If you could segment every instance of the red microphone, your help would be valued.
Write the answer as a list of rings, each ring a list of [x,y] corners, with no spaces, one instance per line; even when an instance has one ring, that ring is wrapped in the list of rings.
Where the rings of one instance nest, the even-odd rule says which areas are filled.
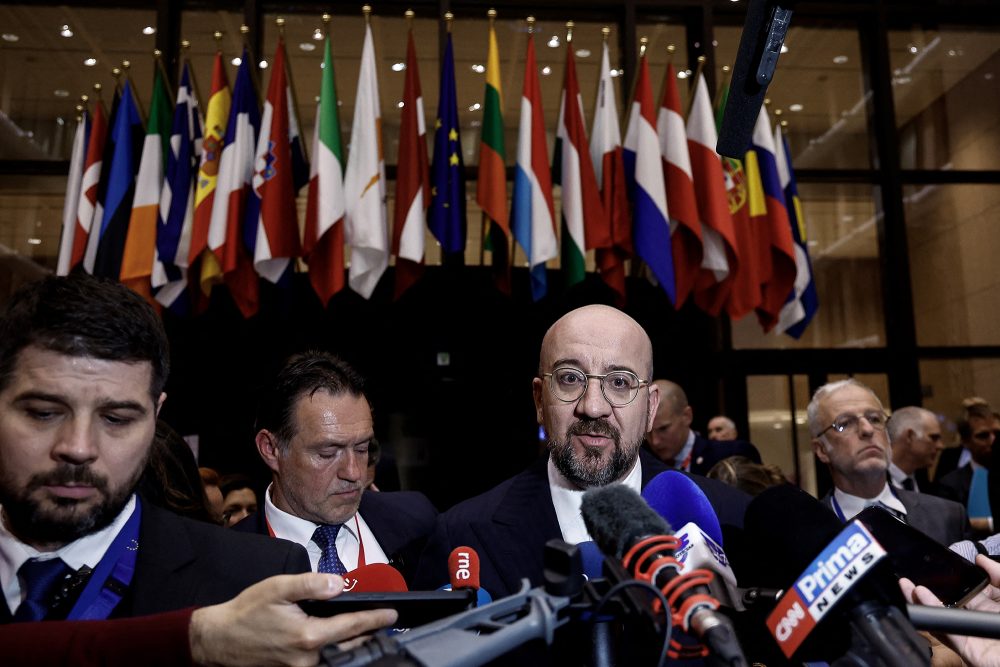
[[[385,563],[375,563],[362,566],[342,576],[345,584],[343,591],[345,593],[392,592],[407,592],[408,588],[402,576],[397,570]],[[477,582],[478,580],[478,560],[477,562]]]
[[[449,556],[448,563],[449,574],[452,590],[469,589],[480,589],[480,564],[477,552],[470,547],[460,546],[454,549]]]

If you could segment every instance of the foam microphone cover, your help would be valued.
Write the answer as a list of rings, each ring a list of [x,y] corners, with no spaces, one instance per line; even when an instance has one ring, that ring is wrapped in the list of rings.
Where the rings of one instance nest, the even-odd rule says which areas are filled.
[[[453,590],[464,588],[480,589],[480,562],[477,552],[470,547],[460,546],[452,550],[448,560],[448,566],[450,582]]]
[[[721,527],[718,517],[708,498],[697,484],[692,479],[680,472],[671,470],[660,473],[649,482],[642,491],[642,498],[671,526],[682,526],[688,523],[694,523],[720,546],[724,546]]]
[[[607,486],[590,489],[584,493],[581,506],[581,511],[587,530],[602,552],[620,559],[629,548],[644,537],[655,535],[671,535],[670,526],[635,492],[622,484],[612,484]]]
[[[343,592],[360,593],[399,592],[407,592],[408,588],[402,576],[396,569],[385,563],[375,563],[362,566],[344,575],[345,587]]]

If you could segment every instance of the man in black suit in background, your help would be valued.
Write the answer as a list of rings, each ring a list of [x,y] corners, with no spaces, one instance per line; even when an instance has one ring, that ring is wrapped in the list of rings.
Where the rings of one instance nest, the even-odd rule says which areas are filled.
[[[52,277],[27,285],[12,296],[0,318],[0,584],[4,598],[0,605],[0,622],[134,616],[226,601],[248,586],[271,575],[308,571],[307,555],[295,544],[233,534],[213,525],[176,516],[142,500],[134,491],[151,452],[157,415],[164,401],[169,362],[167,339],[159,318],[147,303],[123,285],[83,275]]]
[[[742,440],[722,441],[705,439],[690,428],[693,418],[693,412],[685,392],[677,383],[661,379],[655,381],[661,397],[651,430],[646,440],[650,451],[669,467],[701,475],[706,474],[718,461],[731,456],[743,456],[756,463],[761,463],[760,454],[753,444]]]
[[[653,359],[650,338],[636,321],[619,310],[598,304],[573,310],[553,324],[543,339],[538,374],[531,383],[537,418],[548,438],[548,454],[526,470],[483,494],[460,503],[441,515],[420,563],[416,584],[422,588],[434,588],[448,582],[447,560],[454,546],[472,547],[480,557],[480,585],[495,598],[518,592],[523,578],[535,586],[542,584],[544,543],[556,537],[573,544],[590,540],[579,510],[584,490],[618,482],[638,491],[666,467],[640,448],[660,403],[660,388],[652,384]],[[740,530],[749,496],[716,481],[692,476],[713,505],[725,533]]]
[[[256,444],[260,455],[272,472],[272,483],[265,492],[261,510],[233,526],[236,530],[269,534],[302,544],[309,553],[312,570],[342,574],[368,564],[388,563],[400,570],[409,582],[438,512],[423,494],[415,492],[379,492],[368,490],[369,449],[374,440],[374,423],[362,376],[346,362],[328,353],[312,351],[290,357],[262,398],[258,410]]]

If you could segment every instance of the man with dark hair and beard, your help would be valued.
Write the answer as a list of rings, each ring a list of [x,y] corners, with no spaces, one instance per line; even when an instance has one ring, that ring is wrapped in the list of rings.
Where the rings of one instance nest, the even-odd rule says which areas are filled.
[[[307,572],[310,566],[304,549],[292,543],[233,533],[202,522],[181,518],[142,500],[135,490],[149,457],[168,372],[168,346],[162,323],[149,305],[123,285],[83,275],[52,277],[25,286],[13,296],[0,317],[0,585],[0,623],[52,619],[96,619],[134,616],[226,601],[253,583],[275,574]]]
[[[543,338],[538,374],[531,382],[537,419],[548,437],[547,455],[527,470],[479,496],[466,500],[439,516],[436,528],[419,564],[417,582],[420,588],[432,588],[449,581],[446,568],[450,551],[458,545],[473,547],[480,557],[480,585],[495,598],[516,593],[525,577],[534,587],[543,583],[544,543],[556,537],[574,544],[590,540],[579,509],[584,490],[619,482],[638,491],[667,467],[640,448],[651,427],[660,399],[659,388],[652,384],[653,358],[650,338],[636,321],[619,310],[603,305],[590,305],[571,311],[552,325]],[[713,480],[691,476],[707,495],[724,526],[739,529],[749,496]]]

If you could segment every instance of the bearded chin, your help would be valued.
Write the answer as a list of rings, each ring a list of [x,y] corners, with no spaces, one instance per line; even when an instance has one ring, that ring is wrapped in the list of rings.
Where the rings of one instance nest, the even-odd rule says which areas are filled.
[[[550,439],[547,444],[553,462],[562,475],[577,487],[583,489],[603,486],[621,480],[632,468],[635,463],[641,441],[623,445],[617,441],[608,459],[604,459],[605,448],[584,447],[582,456],[577,456],[568,437],[562,440]]]

